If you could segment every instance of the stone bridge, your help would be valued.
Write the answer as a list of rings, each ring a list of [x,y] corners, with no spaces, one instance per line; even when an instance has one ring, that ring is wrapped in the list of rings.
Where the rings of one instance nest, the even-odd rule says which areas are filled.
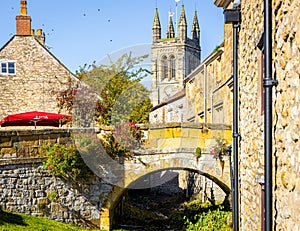
[[[41,166],[45,158],[40,148],[41,144],[50,141],[54,143],[66,143],[71,140],[72,129],[28,130],[0,130],[0,205],[5,209],[35,215],[43,215],[49,218],[69,223],[74,223],[84,226],[100,227],[104,229],[110,229],[113,223],[115,208],[120,198],[128,188],[145,188],[147,183],[144,179],[149,175],[157,172],[169,170],[185,170],[197,173],[213,181],[223,190],[226,195],[230,194],[230,176],[229,161],[225,161],[223,167],[209,153],[210,146],[214,144],[216,138],[222,138],[231,144],[231,132],[230,127],[222,125],[209,125],[185,123],[174,123],[170,124],[151,126],[142,128],[144,132],[144,138],[143,145],[133,151],[134,155],[128,159],[119,161],[118,166],[121,174],[116,185],[99,177],[94,177],[88,182],[80,184],[53,177]],[[196,158],[195,154],[197,148],[202,150],[200,158]],[[53,200],[48,199],[54,191],[59,196]],[[46,204],[46,210],[42,211],[38,208],[41,203]],[[97,131],[98,135],[108,131],[104,130]]]

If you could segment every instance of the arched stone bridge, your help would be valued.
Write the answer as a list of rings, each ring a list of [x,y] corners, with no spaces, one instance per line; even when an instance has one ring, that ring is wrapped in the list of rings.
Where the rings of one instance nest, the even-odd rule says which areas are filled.
[[[115,204],[127,188],[145,188],[147,187],[140,179],[155,172],[165,170],[186,170],[197,173],[206,177],[214,182],[224,191],[226,195],[230,194],[230,171],[228,157],[224,159],[223,166],[210,154],[210,147],[215,144],[217,138],[226,140],[227,144],[231,143],[231,132],[230,127],[222,125],[209,125],[186,123],[172,123],[157,126],[153,125],[148,128],[144,129],[145,134],[144,143],[141,148],[134,150],[134,156],[124,161],[123,176],[122,175],[123,182],[114,187],[107,199],[102,210],[101,217],[101,227],[106,228],[110,226],[113,220],[113,211]],[[196,150],[198,146],[201,150],[201,156],[196,159]]]
[[[0,130],[0,186],[0,206],[11,211],[42,215],[38,208],[39,203],[48,203],[49,210],[46,214],[49,218],[67,222],[74,222],[80,224],[87,224],[105,229],[111,228],[114,208],[125,190],[129,188],[140,188],[146,186],[138,184],[144,177],[155,172],[166,170],[186,170],[200,174],[212,180],[228,195],[230,191],[230,176],[229,161],[225,161],[224,168],[209,153],[210,146],[215,144],[215,138],[222,138],[231,144],[231,132],[230,127],[222,125],[209,125],[186,123],[173,123],[161,125],[152,125],[142,128],[144,135],[143,145],[133,151],[134,155],[129,159],[121,161],[122,173],[121,182],[116,186],[109,184],[100,179],[93,179],[84,186],[80,185],[81,191],[59,179],[55,179],[43,170],[41,164],[46,159],[39,146],[45,142],[58,143],[64,143],[70,141],[70,135],[73,129],[27,130]],[[46,197],[54,191],[60,196],[56,201],[50,201]],[[197,146],[202,150],[202,155],[197,159],[195,155]],[[79,214],[80,220],[73,214]],[[28,182],[31,182],[31,187],[28,187]],[[15,198],[10,195],[20,195]],[[28,198],[29,194],[33,198]]]

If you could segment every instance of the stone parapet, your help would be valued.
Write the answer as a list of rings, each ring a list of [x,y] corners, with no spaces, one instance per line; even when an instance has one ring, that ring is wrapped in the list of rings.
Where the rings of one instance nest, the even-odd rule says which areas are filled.
[[[42,152],[41,145],[48,143],[58,143],[65,144],[71,142],[71,131],[68,129],[57,129],[35,130],[25,130],[27,129],[17,130],[13,129],[11,130],[0,130],[0,163],[3,162],[14,159],[18,159],[17,161],[24,159],[42,157],[46,156]]]

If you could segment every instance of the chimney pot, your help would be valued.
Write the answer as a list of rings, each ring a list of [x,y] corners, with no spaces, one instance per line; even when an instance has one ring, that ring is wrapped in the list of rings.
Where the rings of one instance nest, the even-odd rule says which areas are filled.
[[[42,36],[43,34],[42,29],[37,29],[37,34],[38,36]]]
[[[27,1],[25,0],[21,0],[20,5],[20,15],[27,15]]]

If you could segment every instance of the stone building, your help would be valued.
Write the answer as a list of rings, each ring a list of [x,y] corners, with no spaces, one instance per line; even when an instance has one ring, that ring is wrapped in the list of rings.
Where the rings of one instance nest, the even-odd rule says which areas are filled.
[[[150,115],[150,123],[183,122],[194,122],[207,124],[211,123],[228,125],[232,123],[232,64],[231,66],[232,53],[230,48],[232,45],[232,38],[231,27],[225,25],[224,29],[225,31],[224,42],[218,46],[201,63],[200,58],[200,45],[199,47],[200,32],[199,25],[196,12],[195,12],[192,30],[193,39],[181,39],[182,34],[179,32],[178,37],[174,37],[174,30],[172,22],[172,17],[169,17],[169,23],[166,39],[162,39],[160,35],[161,29],[157,8],[156,10],[153,28],[152,63],[152,102],[154,107]],[[175,71],[172,71],[171,64],[167,62],[165,66],[163,56],[176,57],[175,62]],[[181,18],[178,26],[186,22],[185,17],[184,6],[182,6]],[[164,74],[176,74],[177,82],[172,80],[172,78],[163,78]],[[183,46],[181,41],[186,41],[187,45]],[[179,48],[185,50],[185,52],[179,50]]]
[[[299,66],[300,54],[300,1],[284,0],[272,0],[272,58],[273,76],[278,82],[278,86],[273,89],[273,122],[272,126],[273,146],[272,156],[273,162],[273,191],[272,195],[273,213],[273,230],[300,230],[300,175],[299,177],[300,167],[299,123],[300,119],[299,108],[300,70]],[[241,139],[240,144],[239,165],[240,183],[239,194],[240,230],[264,230],[263,218],[264,204],[264,100],[263,88],[264,68],[264,0],[251,1],[241,1],[240,7],[241,9],[242,21],[240,25],[238,58],[239,68],[240,116],[239,120]],[[217,6],[231,9],[230,0],[214,0]]]
[[[189,74],[199,65],[200,61],[201,48],[200,47],[200,29],[197,16],[197,12],[195,10],[192,28],[192,38],[188,38],[187,33],[187,23],[184,6],[183,4],[178,25],[178,35],[176,38],[172,18],[170,15],[165,39],[161,37],[161,27],[158,10],[156,9],[152,30],[153,34],[152,55],[152,94],[151,99],[153,106],[158,105],[177,92],[182,90],[184,87],[184,80],[188,74]]]
[[[183,89],[170,97],[161,103],[152,108],[152,112],[150,114],[150,118],[151,124],[159,124],[173,122],[181,122],[186,121],[185,114],[186,116],[186,97],[185,99],[186,94],[186,90],[184,87]]]
[[[185,80],[186,92],[186,121],[207,124],[230,124],[231,112],[232,79],[231,72],[225,73],[227,66],[227,58],[225,55],[225,43],[223,42],[206,58],[201,63]]]
[[[0,119],[10,114],[32,111],[42,111],[58,113],[56,95],[56,91],[68,89],[70,81],[74,83],[79,80],[45,47],[45,36],[41,29],[38,29],[36,33],[31,27],[31,18],[27,13],[27,7],[26,0],[20,0],[20,14],[16,16],[16,33],[0,50],[0,64],[1,62],[0,77],[1,84],[0,91]]]

